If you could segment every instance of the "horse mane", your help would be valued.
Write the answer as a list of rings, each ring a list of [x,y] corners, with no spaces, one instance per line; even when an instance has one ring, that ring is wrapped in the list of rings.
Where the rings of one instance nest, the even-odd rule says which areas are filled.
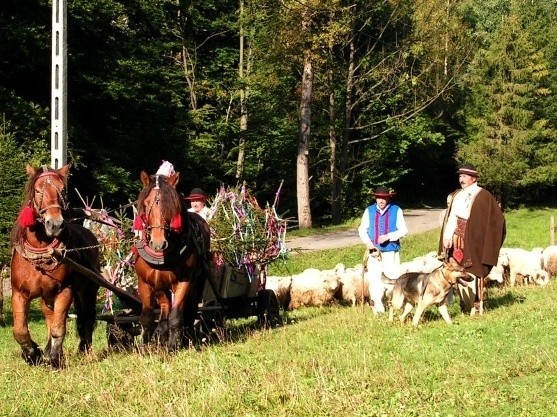
[[[29,177],[25,187],[23,196],[23,200],[20,207],[20,211],[26,206],[30,204],[33,200],[35,191],[34,185],[40,175],[46,172],[56,172],[56,169],[49,168],[43,165],[42,167],[35,169],[35,173],[33,176]],[[10,235],[10,241],[11,245],[15,245],[21,242],[25,235],[25,228],[21,226],[16,219]],[[64,186],[67,187],[67,178],[60,176],[64,182]]]
[[[164,176],[159,175],[159,181],[161,205],[160,205],[163,217],[168,220],[172,219],[176,214],[185,214],[185,206],[182,201],[182,198],[176,188],[168,184],[168,178]],[[150,183],[142,189],[138,197],[137,204],[137,208],[139,216],[145,214],[144,202],[155,186],[156,184],[156,174],[150,177]]]

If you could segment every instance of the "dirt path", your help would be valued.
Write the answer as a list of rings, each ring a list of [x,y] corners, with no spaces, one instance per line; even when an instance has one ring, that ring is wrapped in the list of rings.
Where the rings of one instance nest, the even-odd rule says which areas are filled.
[[[287,246],[292,252],[301,251],[321,250],[347,247],[362,244],[356,229],[346,230],[348,231],[290,239],[286,239]],[[438,228],[440,227],[439,222],[439,217],[442,209],[415,209],[413,210],[404,210],[404,215],[407,225],[410,234],[420,233]]]

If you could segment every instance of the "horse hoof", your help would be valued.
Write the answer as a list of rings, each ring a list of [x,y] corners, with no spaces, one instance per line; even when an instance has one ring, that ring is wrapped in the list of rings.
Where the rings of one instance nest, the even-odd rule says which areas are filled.
[[[172,355],[178,352],[178,344],[176,343],[168,343],[166,346],[166,352],[170,355]]]
[[[80,353],[89,354],[92,352],[92,343],[83,341],[80,341],[78,348],[78,350]]]
[[[41,350],[36,343],[33,342],[33,347],[29,350],[23,350],[21,354],[22,357],[28,365],[35,366],[39,365],[41,363],[43,355]]]
[[[65,367],[64,359],[64,355],[58,355],[56,356],[44,357],[44,363],[54,369],[61,369]]]

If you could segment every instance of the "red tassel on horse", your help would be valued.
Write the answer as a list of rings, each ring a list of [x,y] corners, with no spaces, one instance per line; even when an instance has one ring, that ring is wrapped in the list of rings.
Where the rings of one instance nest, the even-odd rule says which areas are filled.
[[[23,208],[19,214],[18,218],[18,222],[21,227],[29,227],[35,224],[36,220],[36,218],[35,211],[29,206],[27,206]]]
[[[144,223],[141,217],[140,216],[136,216],[133,221],[133,227],[132,225],[133,230],[138,231],[140,231],[144,229]]]
[[[177,214],[171,219],[170,226],[171,229],[176,231],[180,231],[182,228],[182,218],[181,214]]]

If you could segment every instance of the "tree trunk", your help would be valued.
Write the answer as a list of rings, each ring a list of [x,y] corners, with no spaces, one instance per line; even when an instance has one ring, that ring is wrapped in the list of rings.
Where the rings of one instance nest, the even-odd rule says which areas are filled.
[[[354,28],[353,26],[349,44],[349,54],[345,90],[345,104],[344,125],[337,167],[338,171],[337,181],[340,195],[342,188],[342,182],[341,180],[344,176],[347,163],[348,153],[348,145],[350,138],[352,123],[352,115],[354,100],[355,66],[355,53],[354,32]]]
[[[312,228],[312,220],[310,202],[309,173],[309,145],[311,122],[311,107],[313,80],[313,72],[311,56],[311,52],[308,47],[304,52],[304,64],[301,89],[300,128],[299,144],[297,160],[297,194],[298,214],[299,228]]]
[[[239,78],[241,86],[240,89],[240,122],[237,165],[236,178],[238,179],[242,179],[244,174],[245,160],[245,148],[246,144],[245,140],[248,125],[247,100],[247,89],[244,77],[245,77],[244,70],[244,28],[243,23],[244,1],[240,0],[240,39],[239,62]]]
[[[328,71],[329,105],[329,136],[330,158],[329,165],[331,189],[330,199],[332,222],[335,224],[339,224],[342,219],[341,192],[341,184],[338,169],[338,141],[336,129],[336,118],[334,82],[332,67]]]

